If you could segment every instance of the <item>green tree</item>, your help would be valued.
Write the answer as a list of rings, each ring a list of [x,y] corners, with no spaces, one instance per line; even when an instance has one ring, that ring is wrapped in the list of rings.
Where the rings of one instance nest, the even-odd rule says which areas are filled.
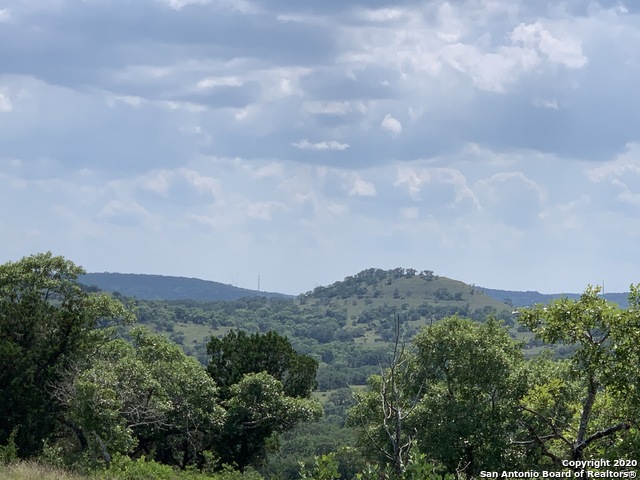
[[[415,337],[420,382],[413,387],[422,389],[422,396],[414,414],[413,425],[420,434],[417,440],[419,448],[427,457],[444,465],[450,474],[476,476],[482,470],[502,470],[515,467],[516,461],[510,444],[519,411],[519,400],[525,392],[526,383],[522,368],[523,358],[522,345],[511,338],[506,329],[492,319],[483,324],[456,317],[449,317],[425,329]]]
[[[76,426],[76,433],[86,439],[79,442],[88,446],[108,463],[114,453],[151,456],[162,463],[183,468],[192,465],[201,465],[203,452],[209,449],[214,436],[222,426],[224,413],[217,400],[217,387],[204,368],[196,359],[186,356],[180,347],[165,338],[138,327],[131,332],[133,345],[121,340],[111,341],[93,361],[91,365],[59,385],[56,392],[67,408],[67,422]]]
[[[639,447],[637,426],[640,418],[640,287],[631,285],[628,309],[623,310],[599,296],[600,288],[589,286],[578,300],[560,299],[545,307],[540,305],[520,311],[520,321],[534,332],[537,338],[551,344],[562,344],[572,347],[573,353],[569,360],[556,366],[542,365],[528,394],[523,403],[524,420],[526,429],[519,444],[539,449],[556,466],[564,459],[579,460],[594,457],[613,457],[624,452],[631,453]]]
[[[227,410],[225,422],[221,433],[214,445],[214,450],[223,463],[235,464],[242,471],[249,465],[264,460],[266,452],[267,440],[275,434],[289,430],[299,423],[305,421],[318,420],[322,415],[322,406],[315,400],[285,396],[282,382],[265,372],[247,374],[236,384],[231,386],[229,399],[224,404]]]
[[[229,395],[231,386],[238,383],[246,374],[253,373],[266,372],[281,382],[283,386],[285,395],[294,397],[307,398],[317,385],[315,377],[319,362],[308,356],[298,354],[293,348],[287,338],[279,335],[272,331],[265,334],[257,334],[249,335],[241,331],[232,331],[221,339],[212,337],[207,346],[207,353],[211,356],[207,370],[220,387],[222,398]]]
[[[315,376],[318,364],[315,359],[297,353],[286,338],[272,332],[263,335],[232,331],[222,339],[212,337],[206,349],[211,357],[207,370],[220,387],[220,395],[227,410],[225,425],[214,447],[224,463],[234,463],[241,469],[264,458],[266,451],[266,442],[274,434],[288,430],[301,421],[316,419],[323,413],[319,403],[308,399],[316,384]]]
[[[109,337],[111,326],[133,320],[133,314],[119,302],[107,295],[84,292],[76,280],[85,270],[60,256],[53,256],[50,252],[26,257],[16,262],[10,262],[0,265],[0,373],[0,444],[4,444],[13,430],[17,428],[15,441],[21,457],[36,454],[53,431],[60,416],[61,405],[51,392],[51,386],[60,380],[63,373],[82,357],[88,354]]]

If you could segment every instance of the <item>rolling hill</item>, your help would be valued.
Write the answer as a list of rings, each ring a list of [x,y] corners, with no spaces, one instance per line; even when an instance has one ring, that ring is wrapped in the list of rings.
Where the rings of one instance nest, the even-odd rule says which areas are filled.
[[[226,284],[193,278],[142,274],[106,273],[89,273],[80,277],[79,281],[88,286],[94,286],[104,291],[111,292],[117,292],[126,297],[133,297],[144,300],[178,300],[187,299],[201,301],[234,300],[245,297],[260,296],[270,298],[287,298],[291,296],[279,293],[259,291],[241,288]]]
[[[520,291],[501,290],[479,287],[484,293],[497,300],[511,304],[515,307],[520,307],[531,306],[538,303],[546,304],[553,300],[563,297],[576,300],[580,297],[580,294],[574,293],[567,293],[543,294],[536,291],[528,291],[524,292]],[[609,301],[617,304],[622,308],[628,307],[628,293],[606,293],[601,296]]]

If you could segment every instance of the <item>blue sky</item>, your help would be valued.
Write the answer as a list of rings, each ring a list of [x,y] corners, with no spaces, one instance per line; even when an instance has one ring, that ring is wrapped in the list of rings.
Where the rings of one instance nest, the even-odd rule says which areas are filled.
[[[640,8],[636,1],[596,1],[462,0],[458,1],[162,0],[0,0],[0,262],[51,249],[92,271],[151,273],[198,277],[255,289],[260,274],[262,289],[296,294],[370,268],[414,267],[485,287],[553,292],[579,292],[589,283],[605,283],[606,291],[625,291],[640,279]]]

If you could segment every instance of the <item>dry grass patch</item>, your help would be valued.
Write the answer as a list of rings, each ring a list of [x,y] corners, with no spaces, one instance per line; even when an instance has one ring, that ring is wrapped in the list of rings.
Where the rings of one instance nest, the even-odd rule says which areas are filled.
[[[67,471],[31,462],[20,462],[13,464],[0,466],[0,478],[8,480],[87,480],[88,477],[81,476]]]

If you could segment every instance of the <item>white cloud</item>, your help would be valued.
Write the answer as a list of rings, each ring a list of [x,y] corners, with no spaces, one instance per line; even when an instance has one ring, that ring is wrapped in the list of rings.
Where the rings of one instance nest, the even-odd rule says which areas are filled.
[[[183,8],[187,6],[194,5],[201,5],[199,6],[211,4],[213,0],[160,0],[164,3],[168,4],[172,8],[177,10],[181,10]]]
[[[274,201],[264,201],[260,202],[252,203],[247,206],[247,215],[251,218],[263,220],[271,220],[274,213],[278,210],[282,210],[286,208],[285,205],[280,202]]]
[[[236,109],[234,115],[234,119],[238,122],[242,122],[254,120],[258,117],[261,111],[259,106],[255,105],[248,105],[242,108]]]
[[[400,210],[400,214],[402,218],[409,219],[414,219],[418,217],[419,213],[419,212],[418,208],[414,207],[405,207]]]
[[[633,193],[627,189],[620,193],[617,197],[618,200],[624,203],[640,208],[640,193]]]
[[[547,194],[543,188],[534,181],[529,178],[522,172],[501,172],[493,175],[487,180],[478,181],[478,185],[485,187],[494,195],[497,194],[500,188],[499,186],[508,184],[515,185],[521,185],[515,188],[521,189],[521,186],[530,191],[534,192],[539,202],[545,201],[547,197]]]
[[[221,194],[221,182],[216,178],[203,175],[196,171],[188,169],[180,169],[179,171],[199,192],[208,193],[214,196]]]
[[[349,144],[345,143],[341,143],[336,141],[325,141],[313,143],[310,142],[306,139],[296,143],[292,143],[292,147],[293,146],[299,149],[308,150],[336,150],[340,151],[345,150],[349,148]]]
[[[458,12],[452,7],[450,3],[446,2],[440,6],[438,13],[440,27],[437,33],[438,37],[445,42],[450,43],[457,42],[463,37],[466,32],[466,28],[463,23],[461,17]]]
[[[333,202],[328,202],[324,207],[326,211],[330,213],[331,215],[339,217],[344,215],[348,212],[348,208],[346,206]]]
[[[5,22],[9,22],[11,19],[11,14],[9,9],[7,8],[3,8],[5,9],[0,9],[0,23]]]
[[[537,107],[540,108],[556,110],[560,107],[556,98],[548,99],[537,98],[533,100],[532,99],[532,104]]]
[[[173,172],[166,170],[156,170],[140,177],[139,180],[140,185],[143,189],[155,192],[161,194],[166,194],[169,188],[171,179],[173,176]]]
[[[261,10],[253,3],[247,0],[170,0],[156,0],[166,4],[170,7],[176,10],[181,10],[184,8],[192,5],[197,6],[203,6],[212,5],[215,7],[222,7],[228,10],[235,11],[245,14],[251,14],[260,13]]]
[[[442,58],[453,68],[470,76],[475,86],[482,90],[494,92],[503,92],[506,85],[517,81],[522,72],[528,72],[540,64],[540,60],[537,53],[533,50],[516,47],[501,47],[495,52],[484,52],[474,45],[456,43],[444,47],[441,51]]]
[[[150,217],[151,215],[146,209],[137,202],[133,200],[126,201],[120,200],[111,200],[99,211],[99,216],[103,218],[126,217],[134,216],[135,217]]]
[[[280,163],[273,162],[266,165],[262,166],[255,170],[252,170],[252,175],[257,178],[278,177],[282,176],[284,173],[284,166]]]
[[[314,115],[330,115],[343,116],[351,111],[351,107],[348,102],[330,101],[311,101],[303,103],[303,110]]]
[[[539,22],[532,24],[527,24],[521,23],[512,30],[510,37],[514,44],[521,44],[528,48],[532,48],[537,50],[546,55],[550,62],[563,65],[569,68],[583,68],[587,63],[587,58],[583,53],[579,40],[566,36],[559,38],[555,36]]]
[[[431,177],[427,169],[419,169],[403,165],[398,168],[395,182],[394,182],[393,186],[406,186],[409,193],[413,198],[417,198],[417,194],[421,191],[422,185],[429,181]]]
[[[383,8],[379,9],[365,9],[357,12],[357,16],[362,19],[369,22],[383,22],[398,21],[410,18],[411,13],[404,9],[396,8]]]
[[[546,223],[550,232],[555,235],[558,230],[567,230],[580,231],[584,224],[588,220],[591,201],[589,196],[583,194],[578,198],[567,203],[551,205],[538,214],[539,218]]]
[[[395,135],[401,134],[402,130],[402,124],[395,118],[388,113],[384,118],[381,123],[381,128]]]
[[[603,162],[600,166],[586,170],[585,175],[593,182],[600,182],[612,178],[621,177],[629,173],[634,173],[640,175],[640,143],[630,143],[625,147],[625,152],[619,155],[612,161]]]
[[[472,189],[468,186],[467,179],[463,173],[459,170],[454,168],[441,168],[435,168],[435,179],[442,183],[450,185],[453,187],[455,194],[455,204],[460,203],[467,199],[471,200],[475,207],[479,207],[478,199]]]
[[[376,189],[374,184],[363,179],[358,177],[354,179],[353,185],[349,193],[350,196],[367,196],[371,197],[376,196]]]
[[[8,95],[8,93],[1,91],[4,89],[0,89],[0,112],[10,112],[13,110],[13,106],[11,101]]]
[[[241,77],[235,76],[226,76],[222,77],[208,77],[201,80],[196,84],[196,89],[201,90],[205,90],[214,88],[219,87],[239,87],[243,86],[245,82]]]

